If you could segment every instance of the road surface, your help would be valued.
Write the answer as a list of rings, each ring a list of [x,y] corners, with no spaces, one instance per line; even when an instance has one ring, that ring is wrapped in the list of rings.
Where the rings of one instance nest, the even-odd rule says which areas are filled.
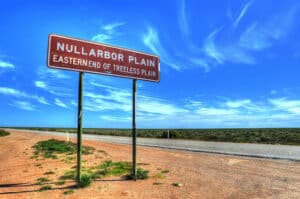
[[[201,152],[218,153],[223,154],[245,156],[266,158],[279,159],[286,159],[291,160],[300,161],[300,146],[279,145],[261,144],[234,143],[222,142],[209,142],[203,141],[181,140],[166,139],[146,138],[137,138],[137,145],[144,146],[164,148],[170,149],[185,150],[197,152]],[[132,144],[132,139],[129,137],[111,136],[95,135],[83,134],[83,139],[89,140],[93,140],[112,143]],[[40,131],[30,130],[10,129],[12,130],[22,132],[29,132],[43,134],[66,137],[67,136],[74,138],[76,134],[62,132]]]

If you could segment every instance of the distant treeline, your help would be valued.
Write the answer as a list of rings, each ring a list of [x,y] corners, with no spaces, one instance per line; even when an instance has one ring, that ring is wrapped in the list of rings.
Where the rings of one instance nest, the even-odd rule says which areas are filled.
[[[279,144],[300,145],[300,128],[227,128],[225,129],[159,129],[138,129],[137,132],[138,137],[157,138],[183,139],[210,141],[232,142],[247,143],[258,143],[275,144]],[[85,128],[82,133],[89,134],[105,135],[120,136],[131,136],[131,129],[123,129],[91,128]],[[75,133],[78,131],[74,128],[30,128],[26,127],[21,129],[41,130],[63,132]]]

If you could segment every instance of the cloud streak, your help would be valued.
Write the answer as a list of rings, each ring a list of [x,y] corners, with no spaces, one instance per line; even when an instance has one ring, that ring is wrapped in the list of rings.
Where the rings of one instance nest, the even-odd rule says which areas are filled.
[[[283,111],[286,111],[290,113],[300,115],[300,100],[289,100],[285,98],[277,98],[273,99],[269,99],[270,103],[274,105],[276,109]]]
[[[199,57],[195,57],[192,55],[180,56],[175,56],[168,52],[165,47],[162,46],[158,33],[154,27],[148,25],[147,32],[142,35],[142,41],[145,46],[151,50],[154,54],[159,55],[162,62],[173,69],[178,71],[192,67],[201,67],[205,69],[206,70],[208,70],[208,66],[206,62],[202,59]]]
[[[291,125],[296,121],[300,119],[300,100],[290,100],[284,97],[280,98],[267,98],[256,101],[248,98],[242,99],[233,99],[227,98],[220,100],[211,101],[209,102],[195,98],[184,99],[179,105],[167,100],[160,98],[147,96],[140,93],[137,100],[137,118],[138,122],[146,124],[145,127],[152,127],[146,125],[155,123],[158,126],[170,126],[174,128],[182,126],[188,127],[190,125],[193,127],[197,126],[202,127],[279,127],[289,121]],[[97,113],[101,113],[101,119],[109,123],[120,122],[125,125],[130,122],[132,108],[131,95],[131,91],[126,89],[122,89],[100,83],[93,81],[89,90],[84,93],[84,107],[85,111]],[[97,88],[101,88],[98,93]]]
[[[22,97],[26,97],[29,96],[25,93],[15,89],[7,87],[0,87],[0,94],[9,95],[9,96]]]
[[[113,23],[107,24],[103,26],[102,26],[101,30],[102,29],[109,32],[110,31],[114,31],[118,28],[126,24],[125,22],[117,22]]]
[[[240,13],[236,19],[233,23],[233,26],[236,28],[239,24],[242,19],[251,5],[252,5],[253,1],[250,1],[246,3],[243,7]]]
[[[254,58],[249,54],[244,49],[239,46],[237,42],[235,42],[227,44],[217,44],[216,39],[217,35],[223,30],[223,27],[220,27],[209,34],[206,40],[203,48],[206,55],[210,60],[210,62],[214,62],[217,64],[222,64],[226,62],[240,63],[249,64],[254,64],[255,62]]]
[[[13,103],[9,105],[16,107],[16,108],[28,111],[34,111],[36,110],[34,106],[29,102],[25,101],[13,101]]]
[[[145,46],[146,46],[155,54],[160,56],[162,62],[163,62],[168,65],[172,68],[176,70],[179,70],[183,67],[175,63],[175,61],[171,59],[166,51],[162,46],[156,30],[154,28],[150,27],[148,27],[148,29],[147,33],[142,36],[142,40]]]
[[[18,98],[32,99],[42,104],[49,105],[48,101],[43,97],[35,95],[32,95],[18,90],[13,88],[5,87],[0,87],[0,94],[6,95],[8,96],[12,96]]]
[[[68,97],[72,96],[72,92],[69,85],[72,81],[72,77],[65,72],[60,70],[47,68],[48,67],[39,67],[38,70],[39,79],[35,81],[34,80],[34,85],[38,88],[43,90],[53,95],[58,96],[63,96]],[[61,85],[62,86],[57,86],[57,85]]]
[[[55,104],[60,107],[64,108],[68,108],[68,107],[65,103],[60,100],[61,99],[56,98],[55,100]]]
[[[266,99],[263,101],[253,101],[249,99],[231,99],[224,101],[218,101],[214,103],[206,103],[201,100],[186,100],[183,106],[184,108],[177,106],[172,107],[170,112],[168,105],[161,110],[166,110],[163,114],[152,109],[152,113],[142,113],[138,115],[140,121],[149,121],[154,122],[157,124],[163,123],[164,124],[168,124],[172,126],[176,125],[181,126],[195,125],[203,127],[244,127],[282,127],[288,120],[291,124],[300,119],[300,100],[288,100],[285,98],[277,98],[275,99]],[[177,124],[172,124],[175,120]],[[150,106],[154,107],[156,106],[152,105]],[[164,106],[158,105],[162,107]]]
[[[270,48],[275,45],[277,41],[284,39],[291,29],[296,13],[296,8],[291,9],[285,14],[279,14],[268,18],[264,21],[259,21],[245,22],[247,28],[238,28],[239,23],[246,14],[248,9],[254,2],[250,1],[244,5],[238,17],[229,25],[223,25],[209,33],[204,42],[203,48],[204,52],[207,57],[207,62],[213,65],[221,65],[227,63],[256,64],[256,55],[261,52]],[[234,29],[231,29],[233,25]]]
[[[0,68],[4,68],[13,69],[15,68],[15,65],[7,61],[1,60],[0,58]]]
[[[179,23],[181,30],[186,37],[189,36],[189,26],[187,18],[186,10],[185,1],[183,0],[180,1],[179,12]]]
[[[61,70],[53,69],[49,68],[45,66],[42,66],[38,68],[38,70],[37,74],[38,74],[40,78],[45,79],[62,80],[70,79],[71,77],[65,73],[68,73],[66,72]]]
[[[40,88],[47,89],[47,86],[45,82],[41,81],[36,81],[34,82],[36,87]]]
[[[100,29],[100,33],[97,34],[92,37],[92,40],[98,42],[103,42],[103,43],[107,42],[120,35],[120,34],[117,30],[126,24],[125,22],[116,22],[114,23],[106,24],[101,26]]]

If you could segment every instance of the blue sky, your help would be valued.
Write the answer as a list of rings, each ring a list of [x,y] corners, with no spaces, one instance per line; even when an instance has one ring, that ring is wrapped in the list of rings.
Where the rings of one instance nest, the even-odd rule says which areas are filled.
[[[256,0],[245,1],[241,0],[207,1],[189,0],[151,1],[55,1],[1,1],[0,16],[0,126],[35,126],[76,127],[78,72],[49,69],[46,65],[48,34],[52,33],[124,47],[161,56],[161,83],[137,81],[137,128],[211,128],[234,127],[299,127],[300,121],[300,39],[300,3],[296,0],[279,1],[267,0],[262,1]],[[132,80],[85,73],[84,80],[83,127],[131,128],[131,96]]]

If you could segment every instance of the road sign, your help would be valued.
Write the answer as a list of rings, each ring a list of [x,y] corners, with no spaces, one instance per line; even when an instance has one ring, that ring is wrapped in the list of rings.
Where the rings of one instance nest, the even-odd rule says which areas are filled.
[[[78,186],[80,186],[81,178],[81,164],[82,142],[82,120],[83,114],[82,110],[83,98],[83,72],[87,72],[122,77],[131,78],[133,82],[132,125],[133,132],[132,137],[133,141],[132,150],[133,166],[132,173],[135,180],[137,179],[136,154],[136,139],[137,135],[136,130],[136,80],[139,79],[148,81],[159,82],[160,80],[160,66],[159,57],[152,55],[127,49],[111,46],[104,44],[86,41],[68,37],[51,34],[50,33],[48,41],[48,46],[47,65],[52,68],[79,71],[78,98],[78,112],[77,116],[78,120],[77,125],[77,173],[76,178]]]
[[[160,78],[160,63],[159,57],[152,55],[127,49],[117,47],[99,43],[86,41],[68,37],[51,34],[50,33],[48,41],[48,52],[47,63],[49,67],[84,72],[97,73],[107,75],[150,81],[159,82]]]

